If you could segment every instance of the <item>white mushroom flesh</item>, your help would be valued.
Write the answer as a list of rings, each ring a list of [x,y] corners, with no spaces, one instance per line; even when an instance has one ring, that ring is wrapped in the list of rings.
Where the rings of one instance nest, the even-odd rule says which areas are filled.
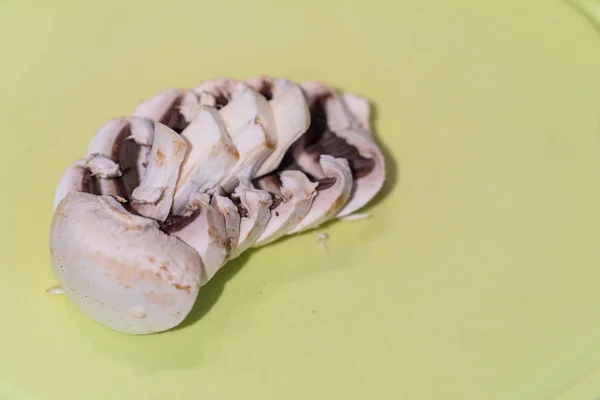
[[[154,128],[154,139],[150,155],[149,164],[139,185],[131,192],[132,204],[136,211],[142,215],[163,222],[169,214],[173,201],[173,197],[181,165],[188,145],[178,134],[168,127],[157,122]]]
[[[230,260],[236,258],[249,248],[253,246],[265,229],[271,217],[271,212],[270,208],[273,203],[272,196],[265,191],[256,189],[252,186],[251,182],[247,180],[243,180],[233,193],[232,198],[240,202],[239,206],[244,212],[245,215],[241,216],[239,238],[237,245],[230,256]]]
[[[326,176],[333,181],[332,186],[321,190],[317,190],[317,194],[309,211],[305,217],[301,220],[291,232],[294,233],[315,228],[334,217],[346,204],[351,194],[353,182],[351,171],[347,160],[342,158],[337,158],[327,155],[320,156],[320,164]]]
[[[225,220],[225,227],[227,236],[228,250],[229,255],[233,249],[236,248],[238,243],[240,230],[240,225],[241,219],[237,207],[230,198],[218,194],[214,194],[211,200],[211,206],[218,210],[223,216]]]
[[[309,211],[316,195],[316,190],[318,183],[311,182],[301,171],[283,171],[280,176],[281,183],[280,194],[282,200],[280,204],[272,210],[272,215],[263,232],[255,243],[254,247],[264,246],[291,232],[306,215]]]
[[[230,252],[228,233],[226,229],[224,215],[217,209],[210,204],[210,196],[207,194],[196,194],[188,206],[185,213],[192,221],[181,229],[171,233],[195,250],[202,257],[206,279],[205,283],[213,277],[216,273],[226,262]]]
[[[273,171],[278,168],[285,154],[293,143],[307,130],[310,124],[310,113],[303,93],[300,87],[288,80],[280,78],[259,77],[248,80],[247,83],[256,91],[262,94],[269,99],[269,104],[271,108],[276,132],[276,145],[274,150],[261,165],[256,174],[258,176],[263,176]]]
[[[184,157],[178,182],[175,190],[172,213],[179,214],[187,206],[193,194],[197,192],[201,193],[216,187],[238,160],[239,155],[236,148],[227,134],[223,121],[215,107],[203,107],[198,114],[180,135],[187,142],[187,150]]]
[[[239,160],[227,173],[219,185],[227,192],[233,191],[238,184],[240,178],[250,179],[254,177],[259,167],[274,149],[277,140],[272,112],[270,106],[265,98],[257,92],[242,83],[238,83],[231,94],[231,101],[219,111],[231,139],[239,154]]]

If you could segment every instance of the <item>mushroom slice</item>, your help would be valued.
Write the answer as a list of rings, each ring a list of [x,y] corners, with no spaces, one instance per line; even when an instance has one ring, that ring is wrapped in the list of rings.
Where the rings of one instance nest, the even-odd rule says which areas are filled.
[[[98,175],[92,177],[92,185],[98,188],[97,194],[103,194],[127,198],[138,185],[147,165],[148,158],[154,135],[153,121],[141,118],[132,117],[128,118],[115,118],[108,121],[99,129],[92,139],[88,147],[87,154],[88,161],[100,162],[100,158],[93,160],[96,156],[103,156],[116,164],[122,172],[122,176],[109,177]]]
[[[367,99],[351,93],[344,92],[340,94],[341,99],[344,105],[357,123],[360,129],[361,129],[370,135],[372,134],[370,105]]]
[[[83,312],[98,322],[117,331],[132,334],[144,334],[163,331],[178,325],[189,313],[196,299],[203,276],[202,261],[195,251],[180,240],[161,231],[156,221],[129,213],[120,203],[111,197],[71,191],[60,201],[53,218],[50,230],[50,250],[53,270],[66,296]]]
[[[285,170],[278,175],[281,185],[274,194],[282,200],[271,212],[271,217],[266,226],[263,232],[255,243],[253,247],[257,247],[266,245],[291,232],[302,219],[306,216],[310,209],[316,194],[316,190],[318,183],[311,182],[305,174],[299,171],[291,170]],[[257,181],[259,186],[263,187],[262,182],[273,180],[273,176],[268,175]],[[267,188],[272,187],[272,183],[266,183],[264,187]]]
[[[231,93],[231,101],[219,111],[228,132],[239,154],[239,159],[220,182],[220,186],[229,194],[238,186],[240,178],[253,179],[259,167],[275,148],[276,136],[272,112],[268,102],[263,96],[246,85],[238,82]]]
[[[320,162],[321,167],[328,179],[321,182],[317,188],[317,194],[308,213],[290,233],[295,233],[315,228],[334,217],[346,204],[350,197],[353,185],[352,174],[347,160],[343,158],[337,158],[327,155],[320,155]]]
[[[203,192],[215,188],[239,159],[239,154],[225,130],[224,123],[216,108],[203,106],[198,114],[180,135],[187,142],[187,150],[182,163],[181,170],[175,191],[172,210],[176,215],[182,212],[190,201],[193,194],[197,192]]]
[[[103,125],[100,128],[96,133],[89,144],[86,159],[86,166],[93,162],[96,156],[103,156],[111,160],[120,168],[119,162],[121,158],[121,146],[123,142],[128,135],[128,120],[125,118],[116,118],[108,121]],[[97,194],[116,196],[125,196],[126,194],[121,182],[115,176],[109,177],[104,174],[92,174],[92,184],[97,190]]]
[[[146,217],[161,221],[165,220],[169,214],[173,201],[174,192],[181,166],[187,147],[186,142],[175,131],[157,121],[154,125],[154,135],[149,164],[139,185],[131,193],[132,205],[138,213]]]
[[[346,158],[349,162],[353,177],[353,186],[352,194],[344,207],[336,216],[341,217],[351,214],[365,205],[379,192],[383,185],[385,178],[385,170],[383,156],[381,152],[370,133],[360,128],[361,124],[350,112],[339,94],[332,89],[317,82],[305,82],[300,85],[305,93],[311,113],[311,124],[307,132],[295,143],[291,152],[296,163],[301,169],[317,179],[327,178],[317,161],[321,154],[328,154],[337,158]]]
[[[243,211],[239,213],[241,217],[239,238],[237,246],[230,256],[230,260],[236,258],[253,245],[264,231],[271,217],[271,212],[270,208],[273,203],[272,196],[266,191],[255,189],[249,180],[244,179],[240,181],[240,185],[235,190],[231,197],[234,201],[239,203],[237,208]]]
[[[185,90],[180,88],[170,88],[160,92],[148,100],[143,101],[137,106],[132,115],[136,117],[140,117],[156,121],[162,121],[172,109],[178,107],[178,103],[182,95]]]
[[[202,106],[216,106],[216,99],[211,94],[200,95],[194,91],[178,88],[171,88],[158,93],[150,99],[141,103],[133,112],[133,117],[141,117],[162,123],[180,134],[196,116]]]
[[[268,100],[271,107],[277,136],[277,140],[275,149],[262,164],[256,173],[256,176],[263,176],[275,170],[280,164],[286,152],[291,146],[308,128],[310,124],[310,115],[305,97],[300,87],[288,80],[281,78],[275,78],[262,76],[249,79],[246,81],[254,90],[260,93]]]
[[[68,166],[62,174],[58,182],[54,197],[54,209],[56,210],[57,206],[68,193],[73,191],[78,192],[83,192],[92,193],[91,174],[85,165],[87,160],[80,159]]]
[[[241,218],[237,207],[230,198],[222,195],[217,191],[212,197],[211,202],[211,206],[218,210],[223,216],[225,220],[225,228],[227,237],[228,249],[228,255],[237,247],[239,238]]]
[[[132,117],[130,120],[130,135],[123,144],[123,152],[127,158],[131,158],[134,160],[128,160],[130,165],[126,172],[123,181],[126,193],[129,194],[137,187],[148,166],[148,161],[150,158],[151,147],[154,139],[154,123],[151,119]]]
[[[190,218],[191,221],[179,230],[170,233],[177,237],[194,249],[200,256],[203,262],[207,283],[216,273],[227,261],[230,251],[230,246],[225,223],[225,219],[218,209],[217,209],[210,204],[210,196],[207,194],[196,194],[186,209],[184,215],[185,217]]]
[[[229,103],[231,99],[231,95],[235,88],[240,83],[234,79],[221,77],[202,82],[192,90],[202,99],[207,98],[211,98],[214,104],[206,104],[209,105],[214,106],[220,109]]]

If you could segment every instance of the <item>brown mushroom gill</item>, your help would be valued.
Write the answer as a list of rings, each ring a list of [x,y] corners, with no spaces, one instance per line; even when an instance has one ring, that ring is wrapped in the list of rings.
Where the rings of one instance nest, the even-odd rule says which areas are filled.
[[[329,96],[325,95],[317,98],[310,105],[311,122],[307,131],[296,142],[286,154],[277,170],[254,181],[256,186],[270,193],[273,197],[274,202],[272,209],[281,202],[279,190],[281,184],[279,173],[285,170],[296,170],[304,172],[312,181],[318,183],[317,192],[331,188],[336,182],[336,177],[326,177],[320,174],[321,170],[319,159],[323,153],[338,158],[344,158],[348,160],[353,178],[357,179],[370,174],[375,167],[375,163],[373,159],[361,156],[357,148],[347,143],[345,139],[338,136],[329,128],[324,104]],[[309,170],[301,167],[294,157],[294,154],[302,153],[309,156],[313,167]],[[272,98],[271,85],[265,80],[258,91],[267,98]]]
[[[201,214],[201,209],[195,209],[191,214],[187,215],[169,215],[164,222],[160,223],[160,229],[165,233],[170,235],[183,229],[194,221]]]
[[[347,141],[337,135],[329,129],[325,107],[325,102],[328,98],[328,94],[316,98],[310,106],[311,123],[306,133],[294,144],[295,152],[310,155],[317,166],[320,155],[327,154],[337,158],[344,158],[348,160],[354,180],[367,175],[375,168],[375,160],[361,156],[357,148],[347,143]]]
[[[179,95],[173,102],[159,119],[157,120],[172,129],[179,134],[190,124],[190,122],[181,111],[184,98],[183,95]],[[222,91],[217,93],[210,93],[215,98],[215,107],[220,109],[229,103],[229,99]]]
[[[147,157],[148,153],[141,150],[143,146],[130,139],[131,133],[131,128],[129,124],[125,124],[118,134],[112,145],[111,153],[107,156],[118,164],[123,175],[117,178],[102,178],[95,176],[89,175],[89,184],[84,184],[83,188],[90,187],[90,193],[98,195],[107,194],[102,192],[100,181],[102,179],[113,179],[116,186],[116,195],[128,199],[133,191],[140,183],[142,173],[139,169],[139,165],[147,166],[147,160],[140,160],[140,157]],[[88,179],[87,176],[84,181]]]
[[[100,189],[96,183],[96,179],[93,178],[89,169],[85,169],[85,170],[82,177],[81,184],[81,191],[87,193],[98,195],[100,194]]]
[[[258,89],[258,92],[265,97],[266,100],[269,101],[273,99],[273,86],[272,82],[266,79],[261,81],[261,85]]]
[[[179,134],[189,125],[189,123],[180,111],[182,100],[181,96],[174,101],[159,121],[160,122],[172,129]]]

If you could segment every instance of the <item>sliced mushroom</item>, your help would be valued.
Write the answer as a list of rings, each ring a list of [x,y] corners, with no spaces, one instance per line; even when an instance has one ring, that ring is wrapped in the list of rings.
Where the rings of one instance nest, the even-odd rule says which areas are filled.
[[[124,156],[129,165],[123,184],[126,193],[130,194],[137,186],[144,175],[147,167],[154,138],[154,122],[148,119],[131,117],[129,120],[130,124],[130,135],[123,144],[123,150]],[[131,156],[134,160],[128,160]]]
[[[145,172],[151,145],[154,137],[153,122],[147,119],[131,117],[133,118],[117,118],[110,120],[99,129],[90,142],[86,156],[88,160],[99,155],[106,157],[116,164],[122,172],[122,176],[111,177],[100,175],[92,176],[92,185],[98,190],[94,193],[127,198],[139,184],[140,178]]]
[[[234,259],[253,246],[265,229],[271,217],[271,212],[270,208],[273,203],[272,196],[266,191],[255,189],[249,180],[241,180],[239,185],[232,194],[232,198],[240,204],[237,206],[243,210],[243,215],[241,215],[239,239],[236,247],[229,258]]]
[[[135,109],[132,114],[134,116],[149,119],[155,121],[163,121],[167,114],[175,108],[178,108],[181,98],[185,90],[180,88],[171,88],[160,92],[148,100],[142,101]]]
[[[205,279],[200,257],[194,250],[178,239],[161,232],[156,221],[129,213],[120,203],[111,197],[74,191],[70,191],[59,203],[52,221],[50,231],[50,249],[53,269],[66,296],[86,314],[98,322],[115,330],[132,334],[144,334],[163,331],[178,325],[189,313],[196,299],[201,283]]]
[[[163,222],[168,216],[172,206],[175,189],[179,175],[180,167],[185,155],[187,145],[180,135],[168,127],[156,121],[154,125],[154,137],[148,166],[140,183],[133,191],[131,195],[132,200],[131,204],[139,214]]]
[[[215,106],[220,109],[229,103],[231,99],[231,95],[235,88],[240,83],[234,79],[228,78],[216,78],[202,82],[193,89],[196,94],[202,98],[211,98],[214,104],[206,104],[208,105]]]
[[[256,176],[263,176],[277,169],[287,151],[291,146],[308,128],[310,124],[310,115],[307,103],[303,93],[299,86],[286,79],[262,76],[249,79],[245,82],[251,86],[254,90],[262,94],[269,102],[272,111],[276,133],[276,147],[262,164],[256,173]]]
[[[337,158],[327,155],[320,155],[320,165],[331,185],[320,185],[322,188],[317,187],[317,194],[308,213],[296,226],[290,233],[294,233],[315,228],[336,216],[346,204],[350,197],[353,185],[352,174],[347,160],[343,158]]]
[[[273,189],[273,176],[269,175],[263,178],[257,180],[257,185],[265,190],[275,190],[272,194],[281,200],[277,206],[271,212],[271,217],[266,226],[263,232],[255,243],[253,247],[263,246],[274,241],[285,235],[289,234],[306,215],[309,211],[316,195],[316,189],[319,183],[311,182],[305,174],[299,171],[287,170],[280,173],[278,176],[281,182],[281,186],[275,189]]]
[[[211,202],[211,206],[218,210],[223,216],[225,220],[225,227],[227,236],[228,250],[228,254],[237,247],[239,238],[241,218],[239,214],[238,209],[231,199],[216,192],[212,197]]]
[[[173,235],[177,237],[194,249],[201,257],[206,275],[206,281],[210,280],[225,263],[227,261],[230,251],[230,246],[228,234],[225,224],[225,218],[220,211],[210,204],[210,196],[207,194],[201,194],[197,193],[192,199],[184,214],[184,218],[189,218],[189,222],[179,229],[169,232]]]
[[[311,124],[307,132],[295,143],[291,152],[295,161],[301,169],[317,179],[322,179],[327,177],[317,161],[321,154],[328,154],[334,157],[348,159],[352,172],[354,185],[350,199],[338,214],[339,218],[348,215],[361,208],[377,194],[383,185],[385,178],[385,170],[383,156],[380,150],[369,133],[360,128],[361,124],[352,114],[342,100],[339,94],[332,89],[322,84],[315,82],[305,82],[300,85],[305,93],[311,112]]]
[[[122,173],[119,167],[119,165],[109,158],[101,154],[92,154],[87,157],[85,163],[85,167],[89,169],[92,175],[105,179],[117,178],[122,176]]]
[[[357,123],[360,128],[370,135],[372,134],[371,121],[371,112],[368,100],[355,94],[346,92],[339,94],[344,105]]]
[[[240,178],[253,179],[259,167],[275,148],[276,136],[272,111],[266,99],[261,95],[246,85],[238,82],[231,93],[231,101],[219,111],[228,132],[239,154],[239,159],[222,180],[220,185],[228,194],[238,186]]]
[[[383,158],[372,136],[368,100],[354,94],[340,93],[318,82],[306,82],[298,85],[281,78],[259,77],[242,82],[225,78],[205,81],[192,90],[169,88],[139,105],[132,117],[116,118],[103,125],[92,139],[85,156],[68,167],[61,176],[54,197],[55,211],[50,231],[50,244],[53,269],[65,294],[84,312],[98,322],[121,332],[139,334],[163,331],[178,325],[189,313],[202,285],[206,284],[229,259],[238,257],[249,248],[263,246],[287,235],[314,228],[335,216],[347,216],[368,202],[380,189],[385,178]]]
[[[194,92],[179,88],[171,88],[163,91],[157,94],[150,99],[143,102],[135,109],[132,115],[138,117],[149,119],[153,121],[160,122],[169,127],[178,133],[182,132],[189,123],[195,116],[199,110],[202,100]],[[210,99],[208,99],[208,105],[210,105]]]
[[[56,210],[57,206],[68,193],[73,191],[78,192],[85,192],[90,193],[92,192],[91,179],[91,172],[85,167],[86,160],[82,159],[76,161],[66,168],[62,174],[58,182],[54,197],[54,209]]]
[[[239,159],[239,154],[225,130],[224,122],[215,107],[202,107],[199,113],[183,131],[181,135],[187,144],[187,150],[183,162],[178,182],[176,186],[172,212],[178,215],[189,203],[192,195],[197,192],[203,192],[215,188]]]

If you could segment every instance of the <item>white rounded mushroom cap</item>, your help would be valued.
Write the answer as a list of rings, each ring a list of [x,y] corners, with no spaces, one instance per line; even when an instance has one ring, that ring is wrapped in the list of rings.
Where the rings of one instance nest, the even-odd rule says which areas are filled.
[[[131,214],[118,202],[111,197],[79,192],[69,192],[58,205],[50,229],[50,245],[52,266],[64,292],[83,312],[98,322],[115,330],[131,334],[145,334],[163,331],[177,326],[189,313],[196,299],[202,282],[206,279],[200,257],[195,251],[175,237],[170,236],[161,231],[156,221]]]

